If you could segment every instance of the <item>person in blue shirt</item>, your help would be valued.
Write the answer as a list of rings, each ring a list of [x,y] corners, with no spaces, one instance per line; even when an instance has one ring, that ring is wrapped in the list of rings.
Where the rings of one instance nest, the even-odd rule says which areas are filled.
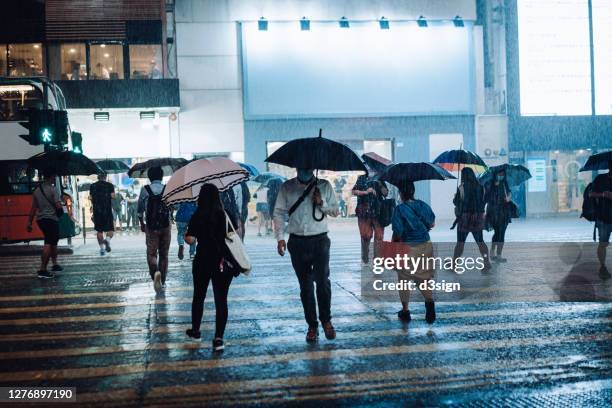
[[[178,253],[178,257],[181,261],[184,257],[184,242],[185,244],[184,236],[187,230],[191,218],[197,208],[197,204],[190,202],[186,202],[184,203],[178,204],[175,216],[175,222],[177,226],[177,242],[179,246]],[[195,256],[196,248],[196,242],[189,244],[189,255],[191,260]]]
[[[429,230],[435,226],[435,215],[429,205],[422,201],[414,198],[415,187],[413,182],[405,182],[400,188],[400,195],[402,202],[395,208],[392,219],[393,242],[402,242],[410,246],[408,255],[412,257],[420,257],[429,258],[433,256],[433,246],[430,240]],[[403,270],[397,270],[399,281],[414,281],[418,285],[421,281],[432,279],[434,270],[429,268],[427,264],[415,271]],[[425,299],[426,321],[430,324],[434,322],[436,317],[432,290],[420,290]],[[398,318],[407,323],[412,319],[408,308],[410,291],[403,289],[400,293],[402,308],[398,313]]]

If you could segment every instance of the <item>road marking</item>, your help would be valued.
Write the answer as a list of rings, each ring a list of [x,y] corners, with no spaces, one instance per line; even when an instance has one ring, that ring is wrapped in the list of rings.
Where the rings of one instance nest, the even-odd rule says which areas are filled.
[[[604,342],[612,339],[612,334],[608,333],[595,335],[534,337],[517,339],[503,339],[476,341],[469,341],[411,345],[323,350],[288,353],[277,355],[270,354],[222,359],[177,361],[173,362],[152,362],[147,365],[143,363],[135,364],[122,364],[109,366],[25,371],[0,372],[0,382],[11,382],[40,380],[66,380],[70,379],[103,377],[150,372],[181,372],[253,365],[263,365],[292,362],[300,360],[313,361],[320,360],[361,358],[388,355],[440,352],[466,349],[479,350],[506,348],[521,346],[543,346],[576,342]]]
[[[108,354],[149,350],[176,350],[209,349],[208,345],[203,343],[184,342],[176,343],[164,342],[158,343],[136,342],[134,343],[126,343],[113,346],[99,346],[75,348],[57,348],[41,350],[24,350],[9,352],[0,352],[0,360],[40,358],[58,358],[70,356],[102,354]],[[532,323],[502,323],[479,325],[468,325],[444,326],[439,330],[435,330],[437,335],[456,333],[491,332],[510,330],[524,330],[546,328],[550,326],[549,322]],[[409,331],[402,329],[396,329],[341,332],[340,336],[342,340],[367,338],[371,336],[380,338],[384,337],[403,336],[417,333],[421,335],[428,333],[431,329],[427,328],[416,328]],[[258,337],[231,339],[226,340],[227,346],[241,345],[255,346],[288,343],[300,343],[303,339],[303,333],[298,335]],[[564,327],[571,326],[590,326],[598,324],[604,324],[612,322],[612,318],[596,320],[597,321],[581,319],[558,320]]]

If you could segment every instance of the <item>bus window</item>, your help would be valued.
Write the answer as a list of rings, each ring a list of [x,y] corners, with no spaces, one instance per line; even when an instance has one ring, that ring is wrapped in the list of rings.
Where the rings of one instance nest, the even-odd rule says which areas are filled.
[[[0,162],[0,195],[23,194],[30,194],[37,186],[39,182],[39,177],[37,171],[28,167],[26,162],[17,161],[15,162],[8,162]]]
[[[41,91],[37,88],[30,85],[0,85],[0,121],[23,121],[27,120],[27,113],[29,108],[43,109],[43,96]]]

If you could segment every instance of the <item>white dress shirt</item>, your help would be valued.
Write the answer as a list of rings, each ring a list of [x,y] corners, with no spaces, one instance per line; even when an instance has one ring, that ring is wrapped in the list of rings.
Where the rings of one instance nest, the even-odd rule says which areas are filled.
[[[320,221],[316,221],[313,217],[313,205],[312,198],[315,189],[313,188],[309,194],[303,201],[289,218],[287,230],[288,233],[303,236],[310,236],[328,232],[327,216]],[[284,224],[289,210],[307,188],[308,184],[301,183],[297,178],[293,178],[284,182],[280,188],[274,210],[273,218],[275,237],[278,241],[284,239]],[[321,218],[323,215],[336,217],[339,213],[339,210],[336,196],[331,185],[328,181],[319,179],[317,185],[321,194],[322,204],[316,207],[315,214],[317,218]]]

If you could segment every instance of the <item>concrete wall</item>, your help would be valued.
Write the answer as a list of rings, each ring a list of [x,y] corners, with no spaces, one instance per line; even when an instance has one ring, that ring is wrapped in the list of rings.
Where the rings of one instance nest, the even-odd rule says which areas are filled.
[[[245,127],[243,117],[241,75],[237,21],[258,20],[262,15],[271,20],[297,20],[304,16],[314,20],[335,20],[345,16],[350,19],[377,19],[383,16],[389,19],[414,19],[421,15],[431,19],[452,18],[457,15],[469,20],[476,19],[475,0],[417,0],[411,1],[381,0],[182,0],[176,0],[177,62],[181,96],[181,112],[179,116],[180,136],[180,153],[184,155],[194,153],[225,153],[245,151],[245,144],[260,143],[261,139],[245,141]],[[254,149],[265,149],[265,145],[252,145]],[[426,156],[426,145],[422,153]],[[257,164],[259,157],[253,157]]]

